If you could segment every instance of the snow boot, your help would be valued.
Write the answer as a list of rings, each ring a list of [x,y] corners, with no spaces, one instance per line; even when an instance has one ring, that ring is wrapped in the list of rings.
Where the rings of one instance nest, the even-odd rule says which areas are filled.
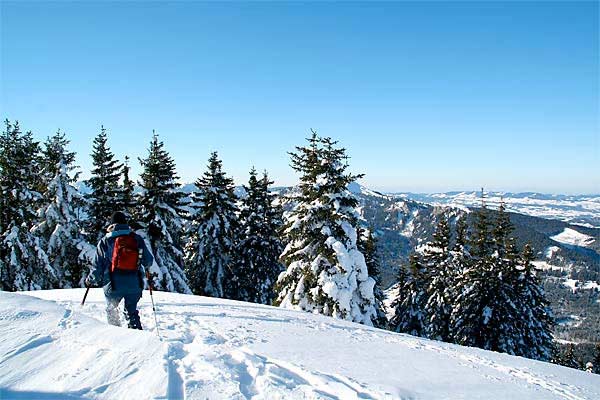
[[[124,313],[126,318],[128,322],[128,328],[131,329],[143,330],[141,324],[141,322],[139,317],[139,313],[136,309],[134,312],[130,313],[129,314],[126,310]]]

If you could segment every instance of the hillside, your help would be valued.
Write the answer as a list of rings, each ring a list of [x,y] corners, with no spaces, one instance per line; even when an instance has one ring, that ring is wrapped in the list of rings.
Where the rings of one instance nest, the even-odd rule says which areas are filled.
[[[558,321],[554,336],[564,342],[578,343],[577,356],[587,360],[593,357],[594,343],[600,342],[600,332],[597,328],[600,323],[600,229],[578,225],[555,219],[510,212],[510,217],[515,229],[513,233],[520,247],[530,242],[536,255],[535,265],[541,270],[545,290]],[[404,196],[382,194],[356,184],[350,189],[360,198],[360,211],[365,225],[374,227],[378,237],[378,246],[382,261],[381,282],[384,289],[392,287],[396,283],[399,266],[406,265],[409,255],[418,244],[430,240],[435,226],[442,215],[453,220],[460,215],[466,215],[469,220],[475,209],[456,202],[430,204],[413,200]],[[559,195],[561,206],[574,210],[587,207],[576,200]],[[554,214],[562,212],[551,200],[545,200],[547,209]],[[488,203],[493,214],[495,200],[499,201],[499,196],[492,194]],[[546,198],[542,195],[528,194],[530,198]],[[469,205],[481,205],[473,200]],[[465,194],[467,199],[473,199]]]
[[[356,184],[351,190],[360,198],[361,206],[360,210],[365,224],[373,226],[380,237],[379,243],[384,265],[382,273],[383,285],[387,287],[395,282],[398,266],[407,262],[410,253],[417,244],[429,240],[441,215],[454,219],[458,215],[470,214],[482,203],[473,201],[462,204],[458,202],[443,203],[439,202],[427,203],[396,195],[387,195],[378,193]],[[544,261],[548,265],[542,265],[548,269],[559,267],[563,269],[565,277],[582,281],[600,281],[600,228],[587,227],[570,223],[557,219],[542,218],[521,211],[508,213],[515,228],[513,233],[521,247],[526,243],[531,243],[539,261]],[[575,200],[562,200],[562,204],[571,201],[568,206],[573,209],[584,206]],[[496,206],[493,198],[486,200],[492,214]],[[555,213],[560,211],[547,204],[548,209]],[[597,216],[599,211],[593,209],[592,213]],[[434,196],[423,200],[434,200]]]
[[[321,316],[247,303],[169,293],[156,293],[163,342],[156,337],[147,292],[140,303],[142,322],[149,330],[141,332],[109,326],[105,323],[103,294],[99,289],[91,292],[84,308],[79,307],[83,289],[17,293],[0,293],[0,399],[84,399],[159,398],[166,399],[427,399],[564,399],[575,400],[600,398],[600,376],[537,361],[411,337]]]

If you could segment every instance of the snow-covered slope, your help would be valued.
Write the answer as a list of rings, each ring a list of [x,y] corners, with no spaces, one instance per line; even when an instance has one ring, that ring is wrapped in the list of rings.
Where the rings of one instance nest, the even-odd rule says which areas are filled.
[[[569,228],[565,228],[562,232],[549,238],[557,242],[574,246],[587,247],[595,241],[594,237],[581,233],[573,229]]]
[[[149,330],[142,332],[107,326],[104,321],[104,302],[101,290],[92,290],[84,309],[78,305],[84,290],[74,289],[13,294],[0,292],[0,398],[75,399],[79,398],[108,399],[305,399],[570,399],[600,399],[600,376],[549,364],[516,357],[415,338],[316,315],[245,303],[168,293],[156,293],[162,342],[156,336],[147,292],[141,302],[142,323]]]

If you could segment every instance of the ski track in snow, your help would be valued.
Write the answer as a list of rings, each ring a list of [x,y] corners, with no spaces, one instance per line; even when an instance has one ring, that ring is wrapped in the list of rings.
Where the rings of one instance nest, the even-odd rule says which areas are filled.
[[[223,300],[159,293],[155,297],[162,344],[150,336],[156,331],[147,293],[140,304],[140,314],[146,333],[136,333],[158,344],[163,363],[155,368],[164,375],[153,384],[163,387],[162,394],[149,397],[163,400],[190,399],[341,399],[459,399],[466,398],[553,399],[582,400],[600,398],[600,378],[590,375],[583,375],[594,384],[580,386],[582,372],[515,357],[401,335],[319,316],[298,312]],[[101,292],[92,293],[83,309],[78,305],[80,290],[72,291],[51,291],[30,293],[41,298],[53,299],[65,309],[52,331],[44,334],[30,330],[11,351],[0,355],[0,368],[23,356],[61,341],[61,332],[67,333],[81,328],[80,313],[105,323],[104,301]],[[106,374],[102,384],[85,385],[79,390],[64,390],[62,398],[124,398],[120,386],[134,378],[140,367],[134,360]],[[112,349],[108,340],[86,350],[88,358],[76,358],[67,370],[55,380],[62,382],[76,381],[91,382],[88,362],[91,358],[102,364],[104,359],[113,357],[136,359],[125,344],[121,349]],[[375,360],[350,354],[353,349],[382,347]],[[27,398],[28,391],[11,392],[3,383],[0,372],[0,398]],[[13,319],[41,318],[32,309],[14,314]],[[386,363],[399,360],[390,351],[402,358],[390,371]],[[341,345],[330,354],[326,353],[333,342]],[[132,331],[110,327],[123,336]],[[4,313],[0,307],[0,333]],[[4,343],[0,336],[0,350]]]

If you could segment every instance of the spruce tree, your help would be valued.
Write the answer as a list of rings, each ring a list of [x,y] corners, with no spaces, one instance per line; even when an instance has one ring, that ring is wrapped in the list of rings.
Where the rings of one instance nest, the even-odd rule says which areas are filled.
[[[458,244],[451,248],[451,233],[448,219],[442,213],[431,241],[419,246],[410,258],[410,276],[400,276],[403,283],[398,298],[392,303],[395,308],[394,326],[397,331],[444,341],[450,341],[452,332],[450,318],[455,294],[453,290],[457,273],[463,266],[456,263],[458,250],[463,254],[463,246]],[[464,232],[460,231],[456,242],[464,240]]]
[[[543,360],[551,359],[552,345],[551,329],[553,324],[552,315],[532,265],[532,252],[530,247],[526,246],[524,256],[519,254],[514,238],[510,236],[513,226],[502,202],[496,216],[495,223],[492,229],[485,205],[478,211],[471,247],[473,257],[469,260],[468,267],[462,278],[458,280],[456,302],[452,312],[451,320],[455,341],[461,344]]]
[[[409,334],[415,336],[426,336],[426,330],[427,326],[425,304],[426,306],[427,299],[424,286],[426,271],[420,259],[415,253],[410,256],[408,271],[405,267],[400,267],[398,278],[398,295],[391,305],[394,310],[394,315],[390,321],[390,328],[396,332]]]
[[[457,217],[455,227],[456,235],[455,244],[453,248],[453,251],[461,252],[465,252],[467,245],[468,241],[467,236],[467,229],[468,231],[467,224],[466,219],[467,219],[466,215],[463,217]]]
[[[468,271],[471,259],[471,255],[469,249],[468,230],[466,221],[467,216],[457,217],[455,225],[455,238],[453,247],[450,255],[453,268],[454,282],[453,288],[455,288],[457,283],[463,280],[467,270]],[[456,291],[454,291],[454,300],[456,297]]]
[[[153,132],[153,137],[148,150],[148,157],[139,160],[143,169],[139,183],[142,189],[139,199],[140,219],[146,225],[146,230],[137,232],[143,235],[148,242],[153,253],[155,262],[150,269],[153,281],[153,287],[161,290],[184,293],[191,293],[183,269],[182,232],[185,213],[182,207],[182,201],[183,193],[177,190],[179,185],[174,162],[164,147],[164,143],[160,141],[158,135]]]
[[[75,162],[75,152],[68,151],[67,148],[70,141],[67,139],[65,134],[59,130],[53,136],[48,137],[41,152],[40,162],[41,170],[41,174],[45,182],[44,191],[47,189],[47,184],[56,176],[59,171],[62,162],[70,171]],[[78,173],[70,178],[69,183],[75,183],[79,175]]]
[[[222,168],[222,162],[219,158],[217,152],[213,152],[209,158],[207,170],[195,183],[198,190],[192,193],[192,206],[190,236],[185,250],[186,256],[186,271],[193,294],[215,297],[238,298],[239,277],[234,270],[233,259],[233,254],[238,232],[238,225],[237,208],[233,180],[226,175]]]
[[[14,161],[15,156],[17,149],[16,140],[20,132],[17,121],[14,127],[8,120],[4,120],[5,128],[1,134],[0,139],[0,230],[0,234],[5,233],[16,215],[17,203],[13,190],[16,186],[17,172],[17,166]],[[12,133],[15,131],[19,133]]]
[[[475,227],[470,245],[472,258],[467,269],[457,284],[456,290],[457,294],[451,316],[451,322],[454,340],[459,344],[478,347],[485,349],[499,351],[498,337],[504,333],[499,330],[499,307],[496,307],[496,303],[502,296],[502,283],[498,278],[500,271],[495,268],[493,253],[493,243],[487,207],[483,204],[476,214]]]
[[[375,280],[369,277],[364,257],[357,248],[358,202],[354,195],[347,190],[347,186],[362,175],[349,174],[345,149],[336,147],[337,143],[329,138],[319,138],[314,130],[305,147],[296,147],[296,152],[290,153],[292,168],[301,174],[299,187],[300,193],[296,207],[291,211],[287,219],[284,232],[288,244],[281,257],[286,269],[279,277],[277,284],[278,297],[277,302],[280,306],[322,314],[371,325],[377,317],[376,303],[373,293]]]
[[[448,220],[444,215],[440,215],[439,222],[434,233],[432,241],[419,249],[422,258],[422,262],[425,266],[424,281],[426,322],[425,334],[428,338],[445,341],[449,341],[451,332],[450,325],[450,315],[452,308],[454,280],[454,268],[450,246],[451,233]]]
[[[31,132],[22,133],[18,123],[12,124],[6,119],[0,142],[0,253],[0,279],[1,289],[6,291],[46,289],[52,288],[57,283],[57,274],[51,266],[39,240],[29,229],[37,222],[36,209],[41,203],[42,195],[35,190],[41,186],[40,167],[40,144],[34,140]]]
[[[384,329],[388,327],[388,323],[384,301],[385,296],[380,286],[380,261],[377,249],[377,240],[373,233],[373,227],[369,229],[358,228],[358,249],[364,256],[369,276],[375,280],[375,286],[373,290],[376,302],[377,317],[373,322],[376,327]]]
[[[553,340],[552,330],[555,324],[553,314],[548,301],[545,297],[543,289],[532,262],[534,258],[533,250],[528,243],[524,248],[522,256],[520,259],[520,275],[517,289],[518,295],[517,302],[519,309],[521,331],[523,342],[523,349],[518,353],[526,357],[539,360],[546,361],[551,358],[554,345]]]
[[[275,296],[274,286],[279,274],[283,271],[283,267],[279,260],[283,247],[279,234],[282,224],[282,209],[273,203],[275,195],[269,192],[269,186],[273,183],[265,172],[260,180],[258,179],[256,170],[252,167],[248,184],[245,188],[246,196],[241,200],[240,223],[240,230],[236,253],[234,270],[238,283],[238,295],[237,299],[256,303],[271,304]]]
[[[44,175],[54,174],[48,183],[44,196],[46,203],[39,209],[38,214],[40,222],[31,229],[40,239],[51,265],[58,275],[58,287],[63,288],[78,287],[82,286],[85,272],[89,269],[96,249],[85,241],[77,214],[77,209],[83,204],[83,200],[73,184],[79,173],[71,174],[74,169],[75,154],[65,149],[69,142],[62,133],[58,132],[46,142],[43,154]],[[51,164],[56,161],[56,165]]]
[[[507,257],[507,253],[510,235],[513,232],[514,228],[510,220],[509,214],[506,212],[506,208],[502,199],[499,208],[497,211],[496,216],[495,224],[492,230],[493,246],[498,258],[502,259]]]
[[[94,243],[103,237],[105,233],[105,227],[109,224],[112,214],[118,210],[119,178],[121,167],[120,163],[116,160],[108,145],[108,139],[105,127],[101,126],[101,131],[95,138],[93,144],[92,159],[93,167],[91,173],[91,177],[87,182],[90,192],[86,197],[88,202],[89,240]]]
[[[514,229],[507,212],[503,201],[501,201],[500,206],[496,213],[492,235],[494,252],[492,256],[493,267],[492,276],[496,281],[499,290],[493,303],[493,311],[492,326],[496,326],[498,335],[490,340],[492,350],[525,356],[527,352],[527,347],[524,340],[525,333],[523,321],[523,316],[518,304],[521,299],[518,284],[520,276],[520,256],[514,238],[510,236]]]

